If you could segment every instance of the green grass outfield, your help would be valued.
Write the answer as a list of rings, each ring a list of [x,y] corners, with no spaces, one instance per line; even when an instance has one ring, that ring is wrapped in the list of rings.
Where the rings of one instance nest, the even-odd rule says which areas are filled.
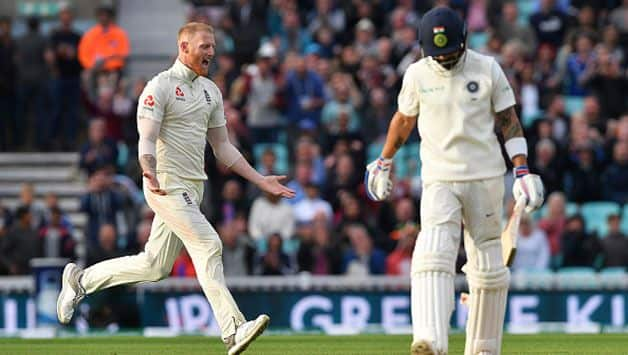
[[[170,338],[148,338],[132,336],[60,338],[47,340],[35,340],[8,338],[0,338],[0,354],[14,355],[23,354],[70,355],[105,354],[109,355],[164,354],[226,354],[224,348],[217,338],[199,337],[194,336]],[[343,354],[366,355],[386,355],[409,354],[410,336],[386,335],[335,336],[313,335],[264,335],[250,346],[245,355],[320,355]],[[504,340],[503,354],[628,354],[628,334],[581,335],[545,334],[543,335],[505,335]],[[457,334],[450,337],[450,354],[462,354],[464,346],[463,335]]]

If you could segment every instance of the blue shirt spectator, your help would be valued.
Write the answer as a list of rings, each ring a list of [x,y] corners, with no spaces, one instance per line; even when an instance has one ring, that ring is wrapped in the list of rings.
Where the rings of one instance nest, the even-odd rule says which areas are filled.
[[[345,232],[351,244],[351,248],[346,251],[344,258],[344,270],[345,274],[360,275],[367,275],[384,274],[386,271],[386,254],[381,250],[373,247],[373,243],[367,230],[363,225],[356,224],[345,227]]]
[[[295,70],[288,73],[286,85],[287,105],[287,113],[289,121],[295,125],[302,121],[307,120],[317,124],[320,122],[321,110],[324,103],[323,83],[321,77],[315,72],[307,69],[303,57],[296,60]]]

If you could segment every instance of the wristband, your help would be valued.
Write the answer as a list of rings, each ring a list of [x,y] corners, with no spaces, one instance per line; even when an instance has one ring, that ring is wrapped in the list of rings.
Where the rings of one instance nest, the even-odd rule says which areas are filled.
[[[519,178],[529,174],[529,170],[528,166],[525,165],[521,165],[514,168],[513,169],[513,175],[516,177],[514,178]]]
[[[378,170],[384,171],[388,171],[392,162],[392,159],[390,159],[384,158],[380,156],[377,161],[377,166]]]
[[[505,148],[508,155],[511,160],[518,155],[522,155],[527,156],[528,147],[527,146],[527,142],[525,138],[521,137],[514,137],[505,142]]]

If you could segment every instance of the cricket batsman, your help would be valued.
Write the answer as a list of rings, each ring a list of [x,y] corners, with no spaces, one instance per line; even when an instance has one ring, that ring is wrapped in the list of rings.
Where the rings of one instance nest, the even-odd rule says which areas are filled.
[[[279,183],[283,176],[263,176],[253,169],[228,139],[222,96],[218,88],[207,76],[210,63],[215,53],[215,40],[213,28],[207,24],[191,22],[183,26],[178,33],[178,58],[172,67],[156,76],[148,83],[139,99],[137,115],[139,162],[143,171],[143,188],[146,201],[155,213],[150,236],[144,251],[136,255],[107,260],[83,270],[70,262],[63,271],[62,286],[57,305],[58,320],[65,325],[70,321],[77,305],[88,294],[117,285],[160,280],[168,276],[181,248],[185,247],[192,259],[201,286],[213,310],[229,355],[239,354],[265,330],[270,318],[263,314],[251,321],[246,321],[225,284],[222,261],[222,244],[216,231],[200,212],[199,204],[203,195],[203,182],[207,177],[204,171],[204,150],[208,140],[217,159],[265,192],[278,196],[292,198],[295,192]]]
[[[396,152],[404,143],[418,119],[418,129],[422,139],[420,153],[422,164],[423,190],[421,204],[422,227],[414,249],[411,268],[411,309],[413,329],[412,354],[447,354],[449,322],[454,306],[454,285],[455,261],[460,241],[461,222],[464,222],[467,262],[463,269],[468,280],[470,295],[468,300],[469,312],[466,330],[465,355],[499,355],[510,274],[502,259],[500,240],[505,167],[495,129],[503,135],[506,150],[514,166],[515,182],[513,188],[514,198],[525,196],[527,212],[540,208],[543,201],[543,185],[538,175],[530,174],[527,165],[527,144],[514,109],[515,101],[512,89],[498,63],[492,58],[466,48],[466,31],[464,22],[452,9],[439,6],[426,13],[421,21],[419,38],[424,57],[407,68],[398,98],[398,110],[392,118],[380,158],[367,166],[365,180],[368,196],[375,201],[386,200],[392,189],[390,174],[392,160]]]

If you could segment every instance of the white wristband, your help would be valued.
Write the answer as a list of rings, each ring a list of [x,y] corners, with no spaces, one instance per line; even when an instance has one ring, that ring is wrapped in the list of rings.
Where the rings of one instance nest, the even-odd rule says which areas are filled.
[[[514,137],[505,142],[505,148],[508,155],[511,160],[517,155],[521,155],[528,156],[528,151],[527,142],[525,138],[521,137]]]

